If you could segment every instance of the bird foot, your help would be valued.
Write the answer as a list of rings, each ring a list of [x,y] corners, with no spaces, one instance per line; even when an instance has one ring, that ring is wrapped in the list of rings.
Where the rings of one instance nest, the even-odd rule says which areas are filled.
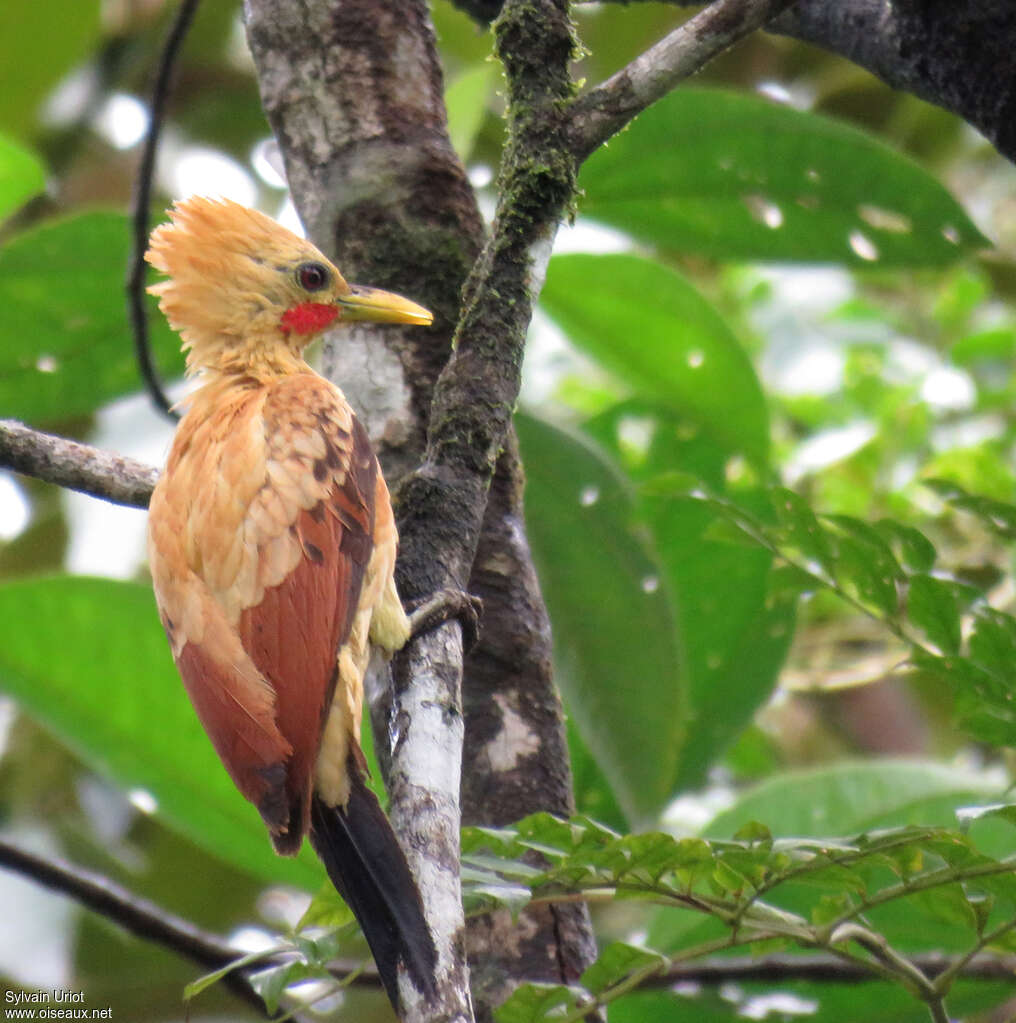
[[[415,639],[423,633],[453,619],[458,621],[462,630],[464,654],[469,652],[479,639],[479,622],[482,609],[482,602],[479,598],[460,590],[450,589],[442,589],[417,605],[409,615],[411,638]]]

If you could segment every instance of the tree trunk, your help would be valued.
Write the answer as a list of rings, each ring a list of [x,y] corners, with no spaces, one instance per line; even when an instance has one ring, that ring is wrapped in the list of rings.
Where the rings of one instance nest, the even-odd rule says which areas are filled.
[[[447,135],[441,70],[425,3],[318,0],[293,5],[246,0],[248,33],[258,70],[263,103],[283,153],[291,190],[309,233],[351,279],[402,292],[429,307],[436,315],[431,330],[386,331],[387,348],[365,329],[344,333],[340,344],[326,346],[325,371],[342,386],[368,426],[397,497],[397,481],[422,458],[434,385],[450,351],[463,284],[483,242],[483,226],[472,191]],[[564,816],[572,811],[571,776],[560,703],[552,682],[549,622],[526,541],[522,502],[523,475],[513,437],[499,458],[468,588],[484,600],[480,640],[467,659],[462,687],[465,727],[461,816],[468,823],[503,824],[540,809]],[[586,908],[569,906],[528,910],[515,924],[500,915],[471,922],[468,937],[477,1018],[486,1020],[520,980],[573,981],[596,955]],[[408,602],[439,589],[444,568],[423,556],[399,573],[400,590]],[[378,740],[388,737],[390,706],[383,700],[371,710]],[[455,679],[446,679],[448,707],[455,710]],[[400,518],[419,512],[396,504]]]

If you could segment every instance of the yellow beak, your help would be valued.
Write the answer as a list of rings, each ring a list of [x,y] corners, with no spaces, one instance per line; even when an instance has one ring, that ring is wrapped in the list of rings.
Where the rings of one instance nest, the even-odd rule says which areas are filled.
[[[345,322],[354,321],[400,323],[424,325],[432,324],[433,316],[429,310],[397,294],[377,289],[351,284],[348,293],[335,299],[342,311],[341,319]]]

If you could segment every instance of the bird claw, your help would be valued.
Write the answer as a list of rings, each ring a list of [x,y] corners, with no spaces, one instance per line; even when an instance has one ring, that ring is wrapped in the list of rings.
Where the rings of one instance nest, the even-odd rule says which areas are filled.
[[[460,590],[452,589],[442,589],[417,605],[409,615],[410,629],[410,636],[413,640],[423,633],[453,619],[458,621],[462,630],[463,650],[464,654],[468,653],[479,639],[479,622],[483,605],[480,598]]]

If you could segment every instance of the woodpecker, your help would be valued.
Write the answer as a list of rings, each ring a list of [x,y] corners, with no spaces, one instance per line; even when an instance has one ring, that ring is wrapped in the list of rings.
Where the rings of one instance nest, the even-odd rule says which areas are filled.
[[[399,963],[422,995],[433,993],[436,955],[416,884],[388,820],[367,784],[360,734],[364,674],[373,648],[390,657],[410,637],[410,625],[393,582],[398,537],[388,490],[367,435],[339,388],[312,370],[302,356],[307,343],[326,328],[349,320],[429,325],[431,312],[398,295],[349,283],[315,247],[259,212],[225,200],[194,197],[174,204],[169,222],[154,229],[146,259],[169,278],[151,287],[170,324],[182,337],[188,373],[200,381],[176,432],[166,467],[153,493],[149,514],[149,561],[159,614],[184,686],[219,757],[240,792],[259,810],[278,854],[295,856],[307,834],[330,877],[359,920],[389,997],[397,1010]]]

